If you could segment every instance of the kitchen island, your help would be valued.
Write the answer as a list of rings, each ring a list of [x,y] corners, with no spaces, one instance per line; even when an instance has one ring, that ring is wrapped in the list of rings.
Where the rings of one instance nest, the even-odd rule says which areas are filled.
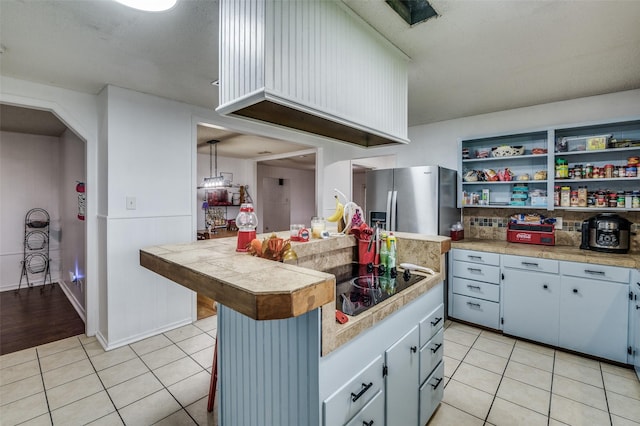
[[[444,268],[444,255],[450,248],[450,238],[398,233],[398,262],[407,262],[429,267],[436,272],[409,288],[396,294],[343,324],[335,323],[335,276],[321,271],[353,261],[356,243],[352,235],[292,244],[299,258],[293,264],[268,261],[235,251],[236,239],[232,238],[152,247],[139,251],[141,265],[177,283],[214,299],[219,302],[218,327],[219,348],[218,365],[220,391],[219,418],[222,424],[263,425],[295,425],[346,424],[363,413],[378,419],[375,424],[383,423],[385,417],[405,414],[407,405],[401,402],[410,399],[415,412],[409,412],[409,419],[428,419],[442,396],[441,377],[432,377],[443,369],[441,362],[432,365],[425,361],[419,371],[419,359],[428,353],[442,353],[442,343],[433,342],[444,321],[442,311]],[[386,386],[398,382],[399,375],[383,372],[384,364],[399,352],[413,360],[405,363],[414,374],[409,383],[399,381],[406,388],[385,393]],[[373,371],[376,382],[359,383]],[[403,351],[385,352],[395,348],[395,342]],[[348,390],[349,385],[356,385],[355,393]]]

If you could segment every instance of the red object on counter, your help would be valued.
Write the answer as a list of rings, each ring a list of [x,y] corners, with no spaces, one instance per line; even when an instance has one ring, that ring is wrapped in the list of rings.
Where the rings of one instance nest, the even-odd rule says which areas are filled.
[[[508,223],[507,232],[507,242],[543,245],[555,246],[555,230],[553,224],[526,224]]]
[[[451,230],[450,233],[450,237],[452,241],[459,241],[464,239],[464,230]]]
[[[358,254],[359,264],[364,265],[374,262],[375,252],[375,247],[371,240],[358,239]]]

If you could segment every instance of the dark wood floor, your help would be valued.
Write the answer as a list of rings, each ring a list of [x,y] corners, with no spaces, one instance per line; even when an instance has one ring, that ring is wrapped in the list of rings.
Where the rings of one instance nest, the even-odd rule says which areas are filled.
[[[40,287],[24,288],[17,293],[13,291],[0,292],[0,355],[13,352],[84,333],[86,326],[71,304],[58,284],[44,286],[44,291],[40,292]]]

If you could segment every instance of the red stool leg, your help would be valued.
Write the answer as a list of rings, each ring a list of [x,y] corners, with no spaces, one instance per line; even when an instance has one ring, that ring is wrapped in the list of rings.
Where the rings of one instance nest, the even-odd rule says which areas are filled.
[[[214,350],[212,370],[208,400],[207,411],[210,412],[213,412],[216,391],[217,383],[217,361],[218,341],[218,337],[216,339]]]

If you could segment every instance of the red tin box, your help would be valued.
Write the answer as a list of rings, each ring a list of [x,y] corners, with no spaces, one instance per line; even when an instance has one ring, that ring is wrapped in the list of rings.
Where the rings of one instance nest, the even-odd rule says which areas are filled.
[[[507,242],[546,245],[555,245],[555,241],[554,224],[528,224],[508,223],[507,232]]]

